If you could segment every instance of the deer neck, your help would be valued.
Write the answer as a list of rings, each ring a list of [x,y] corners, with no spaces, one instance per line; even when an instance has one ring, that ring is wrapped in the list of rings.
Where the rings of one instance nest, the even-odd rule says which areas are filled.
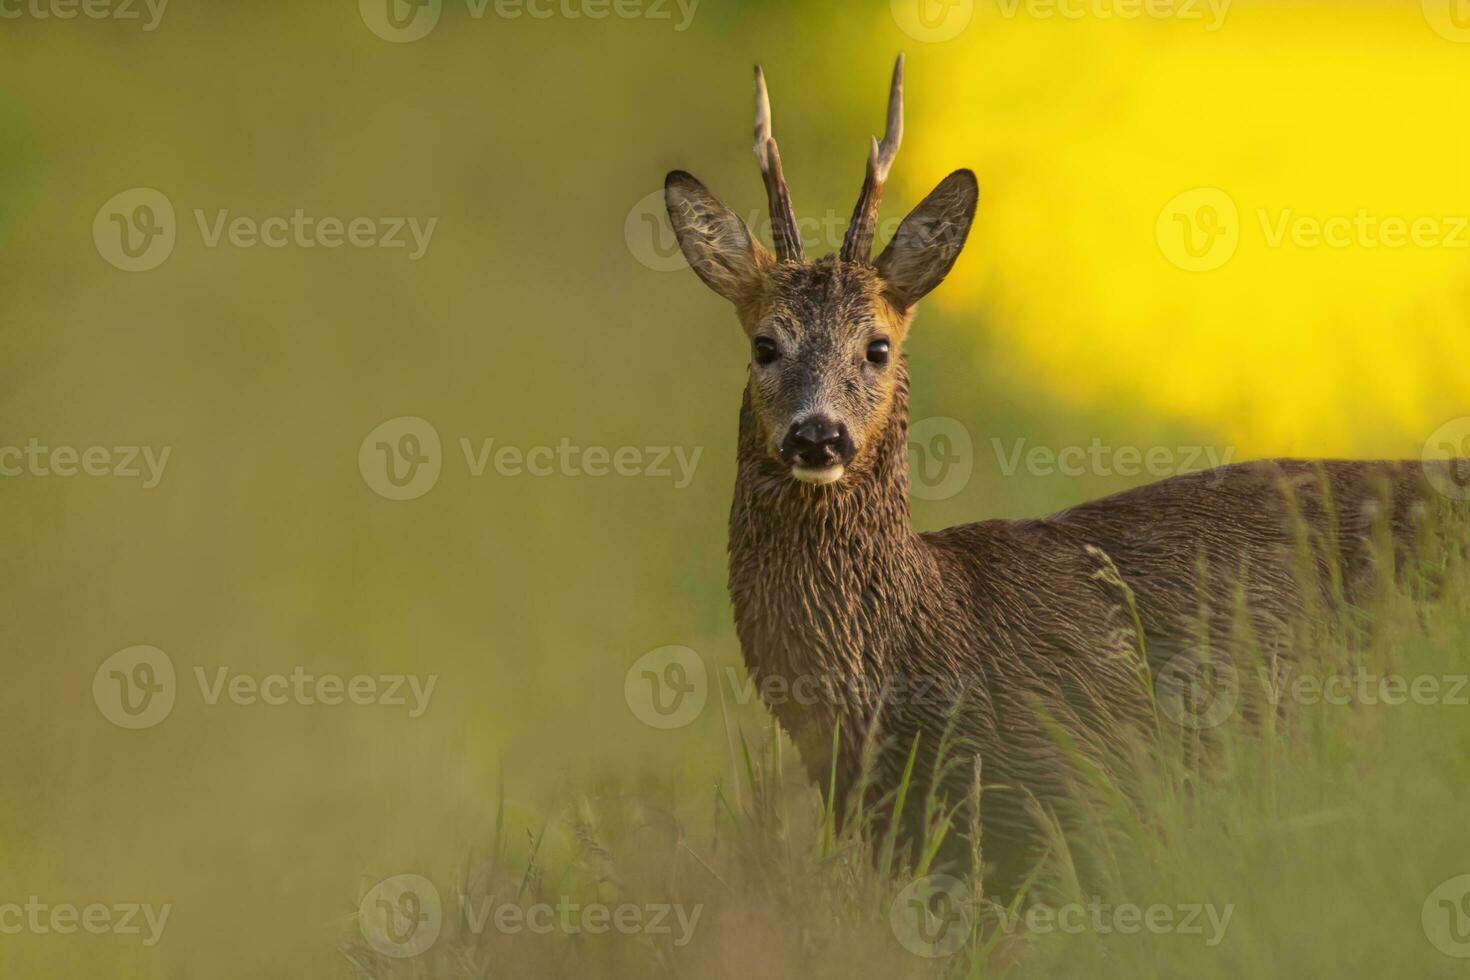
[[[830,486],[815,486],[799,482],[766,451],[746,394],[741,413],[738,470],[730,528],[730,587],[738,630],[748,666],[758,678],[775,673],[792,682],[802,678],[845,682],[877,682],[919,603],[932,591],[923,586],[932,579],[931,559],[910,526],[907,467],[908,385],[906,366],[899,364],[900,377],[887,425],[871,450],[852,465],[843,480]]]

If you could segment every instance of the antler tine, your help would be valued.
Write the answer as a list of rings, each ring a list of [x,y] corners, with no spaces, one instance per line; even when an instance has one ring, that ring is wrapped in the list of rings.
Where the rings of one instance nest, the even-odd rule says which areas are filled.
[[[778,259],[800,261],[804,257],[801,241],[783,172],[778,148],[772,133],[772,124],[769,97],[763,70],[758,64],[755,69],[756,101],[755,149],[767,191],[773,238]]]
[[[901,52],[896,60],[893,72],[884,139],[879,147],[880,178],[885,181],[902,142],[904,125],[903,87],[904,79],[905,57]]]
[[[755,152],[760,162],[763,173],[767,168],[766,146],[772,138],[772,129],[771,112],[768,91],[762,67],[757,64],[755,68],[756,102]]]
[[[904,124],[903,103],[903,83],[905,56],[900,52],[894,67],[891,85],[885,134],[881,144],[875,136],[872,141],[864,184],[842,247],[841,258],[847,262],[860,261],[865,262],[870,259],[877,217],[883,189],[902,142]]]

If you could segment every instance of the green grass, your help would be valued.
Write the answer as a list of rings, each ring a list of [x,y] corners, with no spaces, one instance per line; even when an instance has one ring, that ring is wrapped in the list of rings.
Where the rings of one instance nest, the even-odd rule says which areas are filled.
[[[441,937],[417,958],[395,959],[373,952],[353,919],[344,951],[359,976],[374,978],[516,976],[844,977],[1455,976],[1467,966],[1432,943],[1424,916],[1443,945],[1453,923],[1470,943],[1470,903],[1457,888],[1430,898],[1443,881],[1470,873],[1470,794],[1470,591],[1457,553],[1425,563],[1441,585],[1434,601],[1421,599],[1424,565],[1400,571],[1404,585],[1380,590],[1370,609],[1329,630],[1303,631],[1297,671],[1282,685],[1236,650],[1235,708],[1217,725],[1198,730],[1162,719],[1157,738],[1143,746],[1142,782],[1126,793],[1101,774],[1084,824],[1065,828],[1038,811],[1052,847],[1021,896],[1001,908],[974,881],[936,880],[951,893],[932,902],[921,929],[913,901],[940,837],[958,831],[950,802],[925,796],[926,830],[919,867],[904,866],[902,849],[867,814],[839,823],[795,764],[789,744],[757,716],[722,715],[730,743],[729,766],[709,773],[703,791],[674,776],[588,785],[512,822],[502,808],[482,848],[458,874],[434,882],[445,903]],[[463,893],[472,906],[569,902],[681,907],[692,926],[657,935],[484,928],[473,931],[458,906]],[[1302,675],[1405,679],[1401,704],[1369,702],[1384,687],[1372,680],[1317,697]],[[906,779],[887,799],[896,812],[925,789]]]
[[[1427,888],[1458,870],[1459,708],[1437,723],[1364,710],[1295,731],[1292,760],[1256,760],[1292,789],[1267,808],[1245,744],[1215,789],[1183,793],[1165,768],[1150,824],[1133,832],[1115,811],[1113,894],[1229,892],[1240,906],[1220,947],[1177,938],[1175,961],[1149,958],[1172,937],[1005,937],[933,962],[909,954],[889,929],[888,908],[907,883],[898,847],[887,878],[873,871],[885,842],[841,838],[788,744],[777,766],[760,704],[713,703],[687,729],[650,730],[623,703],[624,671],[646,650],[677,643],[742,673],[725,591],[725,539],[747,345],[728,309],[685,270],[655,271],[624,234],[669,169],[689,168],[742,214],[765,212],[750,146],[752,63],[766,64],[799,216],[846,222],[895,51],[909,53],[912,126],[882,217],[896,221],[955,166],[982,175],[982,217],[949,282],[925,303],[909,340],[914,416],[962,420],[975,449],[971,481],[950,499],[914,502],[917,527],[1038,516],[1143,482],[1142,474],[1005,471],[1011,446],[1210,447],[1223,453],[1416,457],[1432,424],[1464,412],[1470,272],[1453,249],[1269,251],[1251,245],[1213,275],[1176,269],[1154,241],[1158,210],[1181,189],[1209,184],[1236,195],[1247,231],[1256,208],[1390,215],[1466,213],[1444,80],[1463,78],[1462,49],[1428,30],[1418,5],[1254,4],[1217,35],[1180,25],[977,16],[961,39],[930,45],[903,33],[886,3],[703,3],[689,32],[652,19],[473,19],[453,3],[431,39],[393,46],[366,30],[354,3],[172,3],[158,32],[85,17],[5,20],[0,32],[0,241],[2,445],[172,445],[168,477],[151,492],[128,480],[4,478],[5,804],[0,810],[0,902],[171,904],[175,912],[156,947],[125,935],[0,934],[0,978],[290,980],[352,974],[344,943],[368,972],[388,976],[932,975],[1116,970],[1340,961],[1344,972],[1419,973],[1458,966],[1422,943],[1417,917]],[[509,901],[570,895],[705,903],[688,945],[663,937],[445,934],[418,959],[393,961],[361,947],[356,889],[405,871]],[[92,702],[93,672],[116,650],[143,642],[167,651],[181,671],[437,674],[433,707],[417,720],[394,708],[208,704],[187,689],[167,722],[145,732],[117,729]],[[193,211],[265,218],[299,208],[316,215],[441,217],[430,253],[417,263],[379,250],[207,248]],[[500,445],[669,446],[704,450],[697,480],[471,477],[458,446],[491,437]],[[372,428],[404,413],[431,419],[445,441],[445,477],[420,501],[385,501],[365,485],[355,457]],[[182,221],[179,248],[157,271],[125,274],[99,256],[90,229],[102,202],[136,185],[166,192]],[[1331,852],[1235,866],[1241,831],[1345,806],[1353,815],[1296,832]],[[1404,658],[1463,649],[1454,610],[1400,638]],[[1263,44],[1300,52],[1251,86]],[[1273,85],[1290,98],[1263,125],[1260,93]],[[1347,912],[1318,925],[1319,894]],[[1059,890],[1065,873],[1049,868],[1034,888]],[[1363,133],[1344,156],[1328,134]]]

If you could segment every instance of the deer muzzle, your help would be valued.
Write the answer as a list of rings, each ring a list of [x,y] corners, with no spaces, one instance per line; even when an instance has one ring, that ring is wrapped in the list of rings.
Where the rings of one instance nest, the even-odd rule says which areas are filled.
[[[804,482],[823,484],[835,482],[841,478],[855,451],[854,443],[845,425],[823,414],[814,414],[793,422],[781,444],[781,455],[792,467],[793,476]]]

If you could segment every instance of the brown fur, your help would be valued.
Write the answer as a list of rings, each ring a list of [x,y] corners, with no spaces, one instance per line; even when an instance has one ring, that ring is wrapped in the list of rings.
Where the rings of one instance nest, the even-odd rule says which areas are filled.
[[[983,811],[986,848],[1003,865],[1002,878],[1012,882],[1034,855],[1035,821],[1027,812],[1028,794],[1055,811],[1072,806],[1078,773],[1050,734],[1038,706],[1069,733],[1089,759],[1113,766],[1127,765],[1126,741],[1150,716],[1120,595],[1095,577],[1102,563],[1086,552],[1083,539],[1052,522],[989,522],[923,535],[913,532],[908,517],[907,382],[903,377],[870,465],[829,488],[798,483],[766,453],[747,398],[741,412],[739,467],[730,530],[730,587],[737,628],[748,667],[761,690],[791,693],[766,700],[795,742],[811,778],[825,789],[831,773],[834,725],[842,734],[835,766],[838,812],[843,811],[867,761],[876,768],[866,803],[875,804],[896,784],[916,732],[921,732],[918,786],[933,778],[936,750],[946,730],[969,742],[984,757],[986,786],[1011,787],[988,794]],[[969,765],[956,768],[949,800],[964,799]]]
[[[765,451],[747,398],[741,412],[738,473],[730,529],[730,590],[745,661],[777,718],[796,743],[812,780],[825,789],[831,774],[833,726],[841,726],[835,778],[840,811],[860,777],[868,739],[880,746],[869,805],[896,784],[915,732],[922,731],[920,778],[932,778],[935,749],[948,730],[965,738],[984,760],[983,838],[1002,890],[1012,887],[1038,855],[1038,825],[1027,799],[1065,818],[1088,790],[1075,760],[1059,748],[1055,728],[1126,784],[1134,761],[1129,744],[1152,730],[1152,710],[1137,671],[1138,642],[1120,592],[1098,576],[1103,561],[1088,546],[1106,552],[1133,591],[1155,675],[1176,656],[1195,656],[1201,642],[1200,560],[1211,589],[1202,606],[1214,655],[1237,644],[1234,587],[1243,586],[1253,635],[1267,652],[1286,653],[1293,625],[1317,602],[1332,602],[1330,561],[1343,569],[1344,599],[1363,600],[1374,579],[1371,544],[1386,480],[1395,501],[1391,531],[1401,545],[1416,536],[1415,506],[1428,493],[1419,464],[1277,461],[1243,464],[1163,481],[1038,520],[982,522],[919,535],[909,526],[907,456],[907,378],[900,386],[872,465],[829,488],[797,484]],[[1308,554],[1317,569],[1307,597],[1297,569],[1302,524],[1320,536]],[[946,798],[964,800],[970,766],[961,764],[947,776]],[[1325,506],[1323,477],[1339,515],[1334,533]],[[796,697],[802,679],[821,697]]]
[[[1004,887],[1013,886],[1038,855],[1037,810],[1069,822],[1086,803],[1094,769],[1128,786],[1138,745],[1152,733],[1156,714],[1145,683],[1140,649],[1156,675],[1174,660],[1232,651],[1242,635],[1267,659],[1287,652],[1303,618],[1367,598],[1376,579],[1372,538],[1384,526],[1402,553],[1415,537],[1432,495],[1419,464],[1281,461],[1246,464],[1171,479],[1033,521],[990,521],[919,535],[910,526],[907,464],[908,376],[901,349],[917,301],[944,278],[963,245],[976,204],[974,175],[959,170],[911,212],[878,259],[776,260],[756,241],[740,220],[687,173],[669,174],[668,209],[685,255],[704,282],[734,304],[746,334],[780,353],[770,362],[752,362],[740,414],[738,472],[730,521],[730,592],[744,658],[771,711],[796,743],[812,781],[835,784],[838,811],[855,802],[871,807],[893,791],[917,736],[916,798],[935,780],[949,802],[964,801],[970,789],[971,753],[983,759],[982,837]],[[852,454],[833,483],[802,483],[780,443],[812,411],[844,426]],[[892,343],[892,360],[877,364],[863,354],[876,339]],[[948,743],[961,765],[940,769],[940,744]],[[1138,635],[1129,605],[1131,589],[1143,635]]]

